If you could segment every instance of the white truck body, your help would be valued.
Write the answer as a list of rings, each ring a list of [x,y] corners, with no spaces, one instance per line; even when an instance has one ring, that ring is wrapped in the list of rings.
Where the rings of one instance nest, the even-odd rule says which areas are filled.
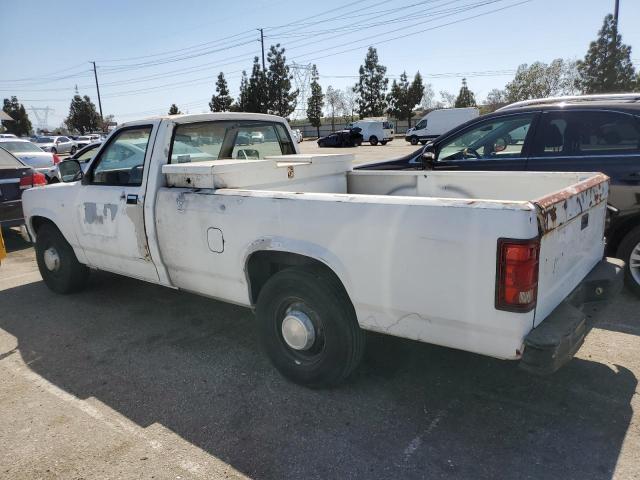
[[[372,145],[376,145],[379,143],[384,145],[388,142],[393,140],[394,131],[392,123],[386,120],[380,119],[375,119],[363,119],[352,123],[348,127],[356,127],[361,129],[361,133],[363,137],[363,142],[368,142]]]
[[[479,116],[479,112],[478,108],[472,107],[466,108],[456,108],[440,109],[434,110],[425,115],[416,125],[408,130],[405,135],[405,139],[415,145],[419,142],[424,143],[437,137],[462,124]]]
[[[96,163],[120,130],[147,124],[152,128],[139,186],[92,185],[83,179],[26,191],[23,198],[25,216],[31,236],[36,239],[42,222],[52,222],[67,240],[81,264],[250,307],[257,304],[250,264],[255,253],[282,252],[318,262],[336,274],[353,307],[360,328],[507,359],[521,358],[525,336],[551,313],[603,258],[608,177],[591,173],[352,171],[352,155],[276,155],[254,160],[222,159],[179,163],[170,154],[177,127],[226,120],[266,120],[287,124],[277,117],[253,114],[207,114],[166,117],[127,123],[114,132],[92,161]],[[525,313],[496,309],[497,245],[502,238],[539,240],[539,274],[536,306]]]

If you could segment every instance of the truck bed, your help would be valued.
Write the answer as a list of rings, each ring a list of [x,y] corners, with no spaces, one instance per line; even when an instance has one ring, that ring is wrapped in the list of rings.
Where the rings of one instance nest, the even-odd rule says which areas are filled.
[[[218,161],[163,166],[167,187],[159,188],[156,204],[157,237],[172,284],[181,288],[252,306],[245,269],[247,259],[257,250],[287,251],[321,260],[334,271],[344,285],[363,328],[503,358],[519,358],[524,336],[547,316],[602,258],[604,245],[602,234],[606,210],[607,176],[587,173],[453,172],[405,171],[395,172],[351,171],[351,155],[296,155],[256,161]],[[494,304],[496,283],[496,245],[499,238],[516,239],[540,238],[540,266],[537,309],[515,314],[496,309]]]

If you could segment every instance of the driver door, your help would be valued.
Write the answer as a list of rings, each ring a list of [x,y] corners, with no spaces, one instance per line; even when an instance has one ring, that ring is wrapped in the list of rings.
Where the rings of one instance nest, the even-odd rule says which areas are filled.
[[[154,129],[152,125],[143,125],[123,129],[111,137],[108,143],[91,164],[83,178],[76,207],[76,215],[78,238],[80,244],[84,250],[90,266],[154,282],[158,282],[158,275],[149,253],[146,237],[143,215],[145,191],[146,168],[151,156],[150,140]]]
[[[436,160],[433,164],[433,170],[466,170],[489,171],[518,171],[525,170],[527,159],[532,137],[532,133],[537,117],[537,113],[523,113],[498,116],[482,121],[470,126],[462,131],[446,137],[435,145],[436,151]]]

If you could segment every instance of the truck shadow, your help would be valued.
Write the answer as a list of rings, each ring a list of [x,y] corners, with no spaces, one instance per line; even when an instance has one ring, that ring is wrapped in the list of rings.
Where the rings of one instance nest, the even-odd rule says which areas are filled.
[[[637,386],[636,376],[629,370],[577,358],[553,377],[531,377],[512,364],[458,351],[372,334],[365,363],[351,383],[335,390],[313,391],[288,383],[275,372],[259,349],[250,310],[112,275],[101,273],[93,275],[88,289],[80,295],[54,296],[40,281],[0,292],[0,327],[17,338],[19,353],[31,369],[43,378],[79,398],[94,397],[144,428],[157,422],[248,476],[260,479],[283,478],[612,478],[632,415],[631,400]]]

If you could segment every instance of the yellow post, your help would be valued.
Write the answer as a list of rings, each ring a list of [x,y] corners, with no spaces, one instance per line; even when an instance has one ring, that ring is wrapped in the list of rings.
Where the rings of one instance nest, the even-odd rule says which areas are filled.
[[[2,235],[2,231],[0,227],[0,263],[6,256],[6,250],[3,239]]]

